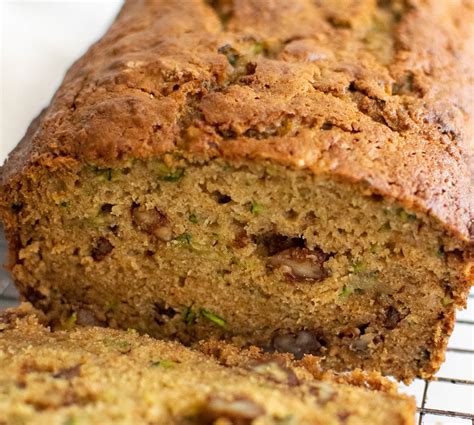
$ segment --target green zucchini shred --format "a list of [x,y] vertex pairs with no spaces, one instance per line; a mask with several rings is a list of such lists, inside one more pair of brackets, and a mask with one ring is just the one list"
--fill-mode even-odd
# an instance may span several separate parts
[[397,211],[398,214],[402,221],[402,222],[406,223],[406,222],[415,220],[417,218],[415,214],[409,213],[404,209],[403,208],[399,208]]
[[361,261],[356,261],[356,262],[352,264],[351,269],[350,268],[351,273],[360,273],[365,271],[366,269],[366,265]]
[[342,297],[347,297],[353,294],[354,292],[354,288],[348,285],[344,285],[340,292],[339,291],[339,296]]
[[250,212],[253,214],[258,214],[262,212],[264,208],[262,205],[256,202],[251,202],[250,208]]
[[184,315],[184,320],[187,325],[192,325],[196,320],[196,313],[193,311],[191,306],[187,308]]
[[264,47],[262,43],[260,42],[255,42],[252,46],[252,50],[253,54],[260,54],[264,52]]
[[212,312],[206,309],[201,309],[200,312],[203,317],[212,322],[218,326],[223,328],[227,328],[227,323],[223,318]]
[[68,319],[64,322],[63,326],[67,329],[74,327],[77,321],[77,313],[75,312],[73,312]]
[[179,363],[178,362],[171,360],[167,359],[163,359],[163,360],[152,361],[150,364],[151,367],[161,367],[165,369],[168,369],[173,367],[177,365]]
[[185,232],[175,238],[174,240],[184,245],[191,245],[192,241],[192,235],[188,233]]
[[113,177],[113,172],[112,168],[103,168],[96,166],[91,166],[91,171],[99,176],[103,179],[109,181],[111,181]]
[[181,180],[183,178],[185,171],[184,169],[177,169],[175,171],[165,175],[160,178],[164,181],[171,182],[177,182]]

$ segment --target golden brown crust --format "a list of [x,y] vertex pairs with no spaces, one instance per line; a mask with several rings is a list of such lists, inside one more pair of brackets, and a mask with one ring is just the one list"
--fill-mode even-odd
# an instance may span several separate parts
[[10,157],[0,174],[0,184],[6,184],[33,162],[55,167],[71,160],[107,165],[130,158],[151,158],[170,151],[196,159],[222,157],[234,161],[270,160],[361,183],[370,190],[396,199],[408,207],[423,210],[438,218],[446,228],[464,240],[473,241],[473,85],[473,2],[460,0],[327,1],[191,0],[128,1],[108,33],[73,66],[40,121]]
[[338,373],[322,367],[320,358],[312,355],[306,355],[300,360],[295,360],[291,354],[287,353],[280,353],[276,352],[272,353],[263,352],[259,347],[251,346],[246,349],[240,349],[226,342],[210,339],[211,340],[202,341],[196,346],[200,351],[215,358],[221,364],[227,366],[243,366],[253,361],[257,362],[264,361],[273,361],[290,368],[295,366],[303,368],[308,371],[316,379],[334,381],[342,383],[347,383],[376,391],[383,391],[388,393],[397,394],[397,384],[389,379],[382,376],[377,372],[365,372],[359,369],[353,370],[347,373]]

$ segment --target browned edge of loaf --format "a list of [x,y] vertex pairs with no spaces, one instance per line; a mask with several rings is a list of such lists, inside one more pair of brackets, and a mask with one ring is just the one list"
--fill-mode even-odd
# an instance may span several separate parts
[[[10,187],[34,166],[75,168],[86,162],[101,166],[118,166],[129,158],[147,159],[171,153],[199,162],[221,157],[236,164],[251,161],[274,161],[290,167],[307,169],[316,174],[329,174],[399,202],[407,208],[428,213],[457,238],[474,246],[473,129],[474,2],[467,0],[440,1],[436,0],[344,0],[339,2],[304,0],[237,0],[229,1],[181,0],[127,1],[115,22],[102,39],[71,67],[48,108],[36,119],[0,171],[0,188]],[[231,64],[234,45],[239,52],[250,43],[254,53],[238,55],[246,66]],[[288,132],[272,131],[287,125]]]

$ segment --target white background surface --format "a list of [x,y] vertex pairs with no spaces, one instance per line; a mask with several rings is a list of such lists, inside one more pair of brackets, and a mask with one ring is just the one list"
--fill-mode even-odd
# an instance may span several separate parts
[[[0,41],[1,50],[0,55],[0,165],[9,152],[21,138],[30,122],[48,102],[60,82],[67,68],[86,50],[88,46],[102,35],[118,11],[121,1],[117,0],[88,1],[0,0],[0,20],[1,24]],[[428,395],[427,407],[460,411],[467,413],[474,413],[474,388],[470,386],[455,386],[443,383],[431,383]],[[441,369],[440,376],[474,380],[474,356],[450,352],[447,356],[447,360]],[[474,326],[457,324],[450,345],[459,348],[474,349]],[[425,423],[466,424],[472,422],[463,420],[450,420],[427,415]],[[405,391],[417,396],[420,401],[424,383],[419,380]],[[474,306],[471,301],[470,308],[460,313],[458,318],[474,320]]]
[[0,74],[0,164],[21,138],[30,122],[47,104],[62,80],[66,69],[95,41],[103,34],[118,11],[121,4],[120,0],[80,1],[67,0],[57,1],[33,0],[0,0],[1,37]]

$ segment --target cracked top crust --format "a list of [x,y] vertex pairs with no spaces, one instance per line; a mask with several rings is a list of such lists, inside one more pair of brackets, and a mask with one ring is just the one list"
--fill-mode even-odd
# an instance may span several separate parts
[[362,183],[368,190],[394,198],[409,208],[420,209],[439,219],[449,231],[466,241],[474,242],[473,150],[474,4],[471,0],[264,0],[129,0],[105,36],[72,66],[48,108],[32,124],[27,134],[0,172],[0,183],[6,185],[32,164],[91,163],[110,166],[131,158],[146,159],[172,151],[199,161],[220,157],[234,161],[269,160]]

